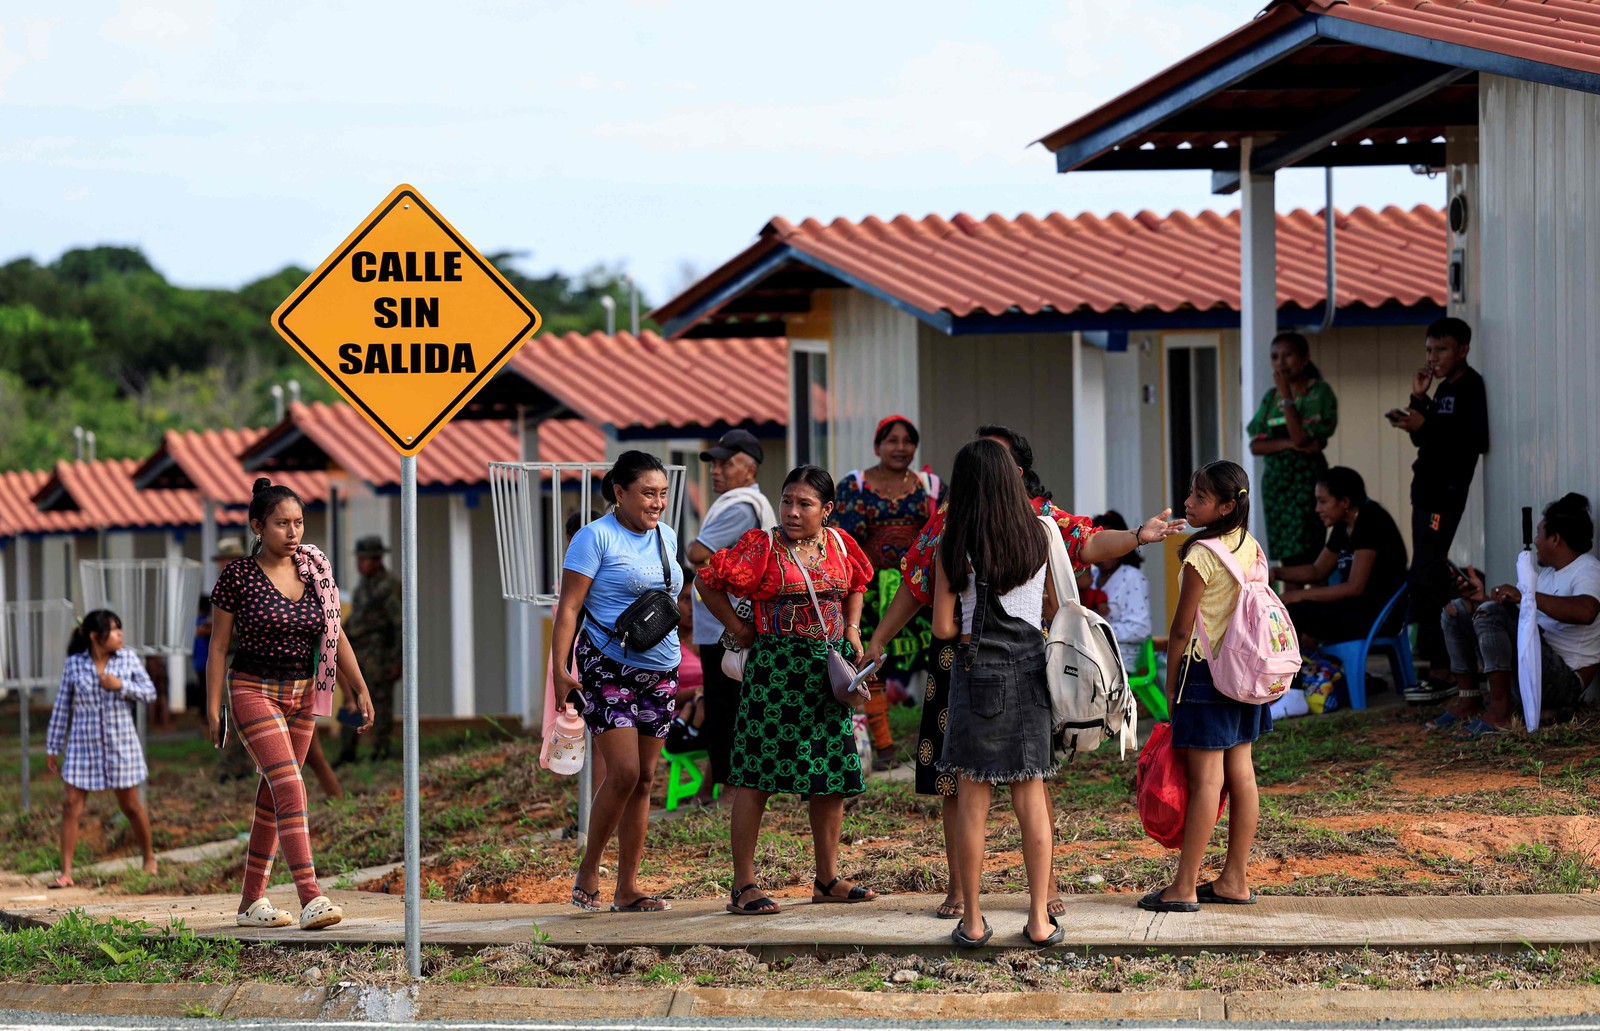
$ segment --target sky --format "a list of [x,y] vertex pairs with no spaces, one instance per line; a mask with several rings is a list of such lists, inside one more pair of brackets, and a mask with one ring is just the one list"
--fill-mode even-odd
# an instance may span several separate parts
[[[579,271],[602,262],[631,271],[656,304],[748,246],[767,220],[937,214],[1233,210],[1238,197],[1212,197],[1207,172],[1055,174],[1052,154],[1030,143],[1245,23],[1265,0],[1014,0],[986,4],[937,0],[820,0],[790,5],[704,0],[586,0],[582,2],[216,2],[212,0],[20,0],[0,10],[0,261],[24,255],[48,262],[68,248],[104,243],[137,245],[174,283],[233,288],[290,264],[317,265],[398,182],[411,183],[482,252],[515,251],[525,272]],[[1443,203],[1445,184],[1399,168],[1338,170],[1335,206]],[[1278,208],[1323,206],[1321,170],[1280,173]]]

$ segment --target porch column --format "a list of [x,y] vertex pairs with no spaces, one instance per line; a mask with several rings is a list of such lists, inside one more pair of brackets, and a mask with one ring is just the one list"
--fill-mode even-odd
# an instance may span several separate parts
[[[1248,138],[1241,149],[1241,298],[1240,391],[1238,405],[1242,424],[1247,424],[1267,386],[1271,384],[1270,343],[1277,330],[1275,218],[1275,174],[1253,174],[1249,168],[1256,141]],[[1262,480],[1263,462],[1250,454],[1250,438],[1247,430],[1242,434],[1241,463],[1250,475],[1252,504],[1249,531],[1266,546]]]
[[1081,332],[1071,334],[1072,372],[1072,426],[1074,487],[1071,511],[1091,515],[1105,511],[1107,498],[1106,356],[1103,350],[1085,342]]
[[[181,531],[174,530],[165,536],[165,559],[167,571],[168,595],[160,601],[166,611],[164,620],[169,626],[176,623],[176,614],[185,610],[184,600],[177,593],[179,570],[184,559]],[[166,663],[168,708],[172,714],[185,711],[187,674],[189,650],[172,649],[164,652]],[[192,642],[192,633],[188,636]]]
[[[506,600],[508,623],[515,631],[508,636],[508,711],[520,715],[525,734],[542,725],[544,668],[540,661],[543,637],[543,609],[529,602]],[[525,409],[518,407],[519,462],[539,461],[539,422],[528,420]],[[544,544],[541,530],[545,508],[542,483],[534,481],[528,502],[532,507],[531,537],[536,550]]]
[[469,513],[464,494],[452,494],[449,498],[449,546],[451,637],[452,642],[451,679],[452,714],[458,718],[475,714],[475,683],[472,578],[472,554]]
[[216,503],[210,499],[202,499],[201,541],[202,591],[208,596],[217,578],[216,563],[212,560],[218,548],[218,527],[216,515]]
[[35,542],[21,535],[14,537],[16,576],[15,600],[20,601],[34,600],[31,566],[31,553]]

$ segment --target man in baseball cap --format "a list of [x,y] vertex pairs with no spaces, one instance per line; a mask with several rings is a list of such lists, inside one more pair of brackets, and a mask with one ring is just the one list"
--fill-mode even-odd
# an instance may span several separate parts
[[[764,452],[755,435],[745,429],[733,429],[724,434],[713,447],[701,452],[701,460],[707,462],[724,462],[738,454],[748,455],[757,467],[764,461]],[[748,482],[754,483],[754,470],[752,470]],[[722,489],[713,487],[720,493]]]

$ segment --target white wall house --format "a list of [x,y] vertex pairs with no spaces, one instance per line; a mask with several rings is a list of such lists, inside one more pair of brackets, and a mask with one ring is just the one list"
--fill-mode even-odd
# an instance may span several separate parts
[[[1270,377],[1265,355],[1279,300],[1293,285],[1281,233],[1269,232],[1276,171],[1283,168],[1395,165],[1441,175],[1449,221],[1446,251],[1418,251],[1416,258],[1447,278],[1449,311],[1475,328],[1470,361],[1485,375],[1491,439],[1452,552],[1456,561],[1486,565],[1491,577],[1510,578],[1521,541],[1521,514],[1574,489],[1600,501],[1600,426],[1593,399],[1600,394],[1600,300],[1600,24],[1593,4],[1500,4],[1487,19],[1480,4],[1428,4],[1423,18],[1409,5],[1321,0],[1273,0],[1257,19],[1042,139],[1060,172],[1174,169],[1210,170],[1214,193],[1239,192],[1244,229],[1238,242],[1243,275],[1240,398],[1256,397]],[[1384,469],[1408,457],[1381,440],[1369,458]]]
[[[981,423],[1003,423],[1031,439],[1040,477],[1063,508],[1086,515],[1114,507],[1130,518],[1181,503],[1190,470],[1217,457],[1242,458],[1244,412],[1239,399],[1238,221],[1225,215],[1145,214],[1129,216],[938,218],[768,224],[759,243],[654,313],[673,333],[744,332],[746,323],[783,325],[791,339],[791,393],[822,377],[828,384],[827,404],[793,427],[837,474],[872,463],[871,435],[879,419],[895,411],[916,419],[923,439],[918,459],[945,475],[955,454]],[[1331,329],[1312,335],[1312,355],[1340,398],[1342,417],[1328,460],[1361,468],[1374,496],[1401,513],[1409,479],[1408,442],[1381,419],[1381,411],[1403,403],[1422,352],[1423,327],[1444,313],[1446,236],[1442,211],[1353,211],[1336,220],[1339,311]],[[1280,295],[1279,325],[1290,329],[1320,323],[1325,289],[1325,243],[1321,216],[1298,211],[1280,218],[1278,229],[1293,284]],[[1164,604],[1166,571],[1147,566],[1158,606]]]

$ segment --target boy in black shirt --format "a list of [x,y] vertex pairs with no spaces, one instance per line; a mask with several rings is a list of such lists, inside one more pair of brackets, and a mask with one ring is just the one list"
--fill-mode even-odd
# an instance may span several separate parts
[[[1455,693],[1440,625],[1440,612],[1452,596],[1452,581],[1447,568],[1447,553],[1461,520],[1479,456],[1489,449],[1486,392],[1483,378],[1466,364],[1472,332],[1465,321],[1448,316],[1429,325],[1426,338],[1427,364],[1416,372],[1409,407],[1387,412],[1391,424],[1408,432],[1418,451],[1411,488],[1412,514],[1411,619],[1418,623],[1418,652],[1429,662],[1429,677],[1406,697],[1412,701],[1431,701]],[[1433,383],[1439,383],[1431,399],[1426,392]]]

